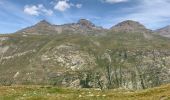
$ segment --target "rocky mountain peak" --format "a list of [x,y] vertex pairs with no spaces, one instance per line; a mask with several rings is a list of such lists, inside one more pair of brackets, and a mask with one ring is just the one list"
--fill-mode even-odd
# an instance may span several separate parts
[[23,29],[16,32],[16,33],[21,34],[37,34],[35,35],[40,34],[44,34],[55,33],[56,32],[52,24],[51,25],[48,21],[44,20],[41,20],[41,21],[34,25]]
[[130,32],[143,32],[141,33],[145,32],[149,32],[148,28],[147,30],[145,26],[140,23],[136,21],[129,20],[125,20],[127,21],[124,21],[120,23],[119,23],[111,28],[112,30],[117,31]]
[[93,23],[86,19],[80,19],[78,22],[79,25],[88,27],[88,28],[92,27],[96,27],[95,26]]
[[35,25],[51,25],[48,21],[44,20],[42,20]]
[[129,20],[125,20],[127,21],[124,21],[120,23],[119,22],[116,26],[115,24],[115,27],[121,27],[124,28],[122,27],[131,28],[144,28],[145,30],[145,26],[140,23],[136,21]]

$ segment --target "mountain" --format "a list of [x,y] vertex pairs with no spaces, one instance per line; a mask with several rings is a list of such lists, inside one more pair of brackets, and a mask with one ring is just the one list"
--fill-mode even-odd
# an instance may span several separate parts
[[46,21],[42,21],[33,26],[21,30],[16,33],[0,35],[0,85],[14,85],[12,84],[20,85],[18,84],[27,85],[27,84],[34,85],[51,85],[68,87],[81,88],[99,88],[103,89],[107,88],[109,89],[114,88],[137,89],[144,89],[158,86],[162,84],[170,83],[170,62],[170,39],[155,34],[151,32],[142,25],[137,22],[131,21],[125,21],[115,26],[108,30],[94,25],[94,24],[87,20],[82,19],[75,23],[60,25],[52,25]]
[[89,29],[96,28],[97,28],[93,23],[85,19],[80,19],[77,24],[83,27],[88,29],[89,27]]
[[[153,38],[153,34],[152,30],[147,29],[145,26],[138,22],[130,20],[126,20],[126,21],[121,22],[114,26],[110,28],[110,32],[111,31],[114,33],[131,33],[132,37],[133,36],[146,38],[144,39],[152,39]],[[135,34],[136,35],[132,35],[134,32]]]
[[80,19],[77,23],[73,23],[61,25],[53,25],[48,22],[45,20],[40,21],[40,22],[35,25],[21,30],[15,33],[30,34],[47,34],[45,35],[52,34],[68,33],[75,33],[88,34],[92,33],[93,34],[100,32],[101,33],[105,31],[106,30],[101,27],[96,26],[91,22],[85,19]]
[[166,26],[166,27],[156,30],[155,32],[160,35],[166,37],[170,37],[170,26]]
[[43,20],[39,22],[35,25],[24,29],[23,29],[16,32],[16,33],[23,34],[38,34],[36,35],[41,34],[51,34],[56,33],[55,27],[45,20]]
[[120,23],[119,23],[111,28],[111,30],[116,31],[118,31],[121,32],[119,31],[124,32],[138,32],[143,33],[150,32],[152,31],[148,29],[147,30],[145,26],[138,22],[130,20],[125,20],[127,21],[124,21]]

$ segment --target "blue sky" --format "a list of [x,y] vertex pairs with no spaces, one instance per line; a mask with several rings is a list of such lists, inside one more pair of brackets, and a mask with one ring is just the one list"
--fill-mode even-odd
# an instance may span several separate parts
[[18,30],[32,25],[44,19],[54,24],[60,25],[61,24],[76,22],[80,19],[83,18],[87,19],[93,22],[94,24],[105,27],[105,28],[109,28],[119,22],[126,20],[133,20],[138,21],[146,26],[147,28],[154,29],[160,28],[170,24],[170,0],[0,0],[0,33],[9,33],[14,32]]

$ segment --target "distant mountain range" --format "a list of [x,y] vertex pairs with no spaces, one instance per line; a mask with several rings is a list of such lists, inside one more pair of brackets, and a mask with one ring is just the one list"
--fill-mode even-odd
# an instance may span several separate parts
[[78,33],[85,34],[90,33],[95,34],[95,33],[104,31],[107,30],[101,27],[96,26],[92,23],[89,21],[85,19],[81,19],[76,23],[67,24],[61,25],[53,25],[48,22],[45,20],[40,21],[40,22],[35,25],[21,30],[16,33],[31,34],[58,34],[66,32],[73,33]]
[[156,30],[151,30],[146,28],[145,26],[138,22],[130,20],[124,21],[114,26],[109,29],[106,29],[100,26],[97,26],[88,20],[84,19],[80,19],[77,23],[73,23],[61,25],[53,25],[48,22],[45,20],[43,20],[39,22],[35,25],[21,30],[16,32],[16,33],[23,34],[47,34],[58,34],[66,32],[69,33],[73,33],[90,34],[99,34],[104,33],[110,30],[114,31],[130,32],[146,32],[144,33],[151,32],[155,32],[153,33],[158,34],[165,37],[170,37],[170,26],[167,26],[163,28]]
[[46,21],[45,20],[41,21],[33,26],[22,29],[14,33],[10,34],[0,34],[0,85],[11,85],[15,84],[34,85],[51,85],[68,87],[81,88],[99,88],[103,89],[107,88],[109,89],[114,88],[137,89],[143,89],[158,86],[163,84],[170,83],[170,44],[169,33],[170,27],[167,27],[154,31],[148,29],[143,25],[138,22],[129,20],[121,22],[114,26],[109,29],[106,29],[95,25],[91,22],[85,19],[80,19],[77,23],[73,23],[61,25],[53,25]]

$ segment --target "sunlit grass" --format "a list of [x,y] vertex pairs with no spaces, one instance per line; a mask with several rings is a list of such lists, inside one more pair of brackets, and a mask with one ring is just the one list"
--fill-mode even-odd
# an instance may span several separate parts
[[166,85],[156,88],[139,91],[135,91],[119,90],[108,90],[102,91],[95,89],[76,89],[62,88],[47,86],[17,86],[3,87],[5,86],[0,87],[0,100],[170,100],[170,85]]

